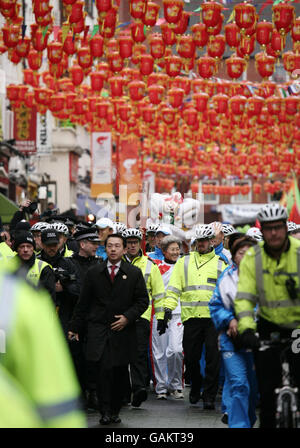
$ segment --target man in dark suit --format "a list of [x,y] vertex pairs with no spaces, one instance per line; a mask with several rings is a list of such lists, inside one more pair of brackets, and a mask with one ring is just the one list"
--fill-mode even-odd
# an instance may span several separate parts
[[97,392],[101,417],[99,424],[120,423],[119,412],[122,405],[122,399],[125,387],[124,382],[127,378],[128,364],[137,361],[137,353],[136,320],[147,310],[149,299],[144,279],[140,269],[123,261],[122,257],[125,251],[125,241],[121,235],[112,234],[107,237],[105,245],[108,258],[105,262],[100,263],[89,269],[85,277],[79,301],[75,309],[73,317],[69,327],[69,338],[79,339],[77,334],[87,325],[87,360],[98,362]]

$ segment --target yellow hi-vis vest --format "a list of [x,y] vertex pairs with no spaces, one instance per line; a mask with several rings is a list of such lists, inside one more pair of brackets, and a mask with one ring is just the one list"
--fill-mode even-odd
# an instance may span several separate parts
[[157,319],[163,319],[164,315],[164,303],[165,291],[164,286],[163,279],[159,270],[158,266],[153,262],[146,256],[142,255],[135,258],[130,263],[135,266],[140,268],[143,274],[149,296],[149,305],[147,309],[141,316],[141,318],[144,318],[150,321],[152,312],[152,299],[154,303],[154,312]]
[[15,253],[5,242],[1,242],[0,245],[0,261],[1,263],[1,259],[5,259],[5,258],[14,256],[15,254]]
[[[40,260],[36,258],[34,263],[32,267],[28,270],[26,277],[26,278],[29,282],[35,286],[38,286],[40,278],[42,271],[46,266],[50,266],[47,262]],[[21,265],[21,262],[18,256],[18,255],[15,256],[6,260],[8,261],[5,263],[5,267],[8,271],[12,273],[17,271]]]
[[[288,251],[282,253],[279,262],[267,254],[263,248],[264,242],[261,242],[247,251],[242,260],[239,267],[239,279],[236,297],[234,304],[238,322],[238,330],[241,334],[247,329],[251,329],[256,330],[256,323],[254,319],[254,309],[257,303],[259,305],[257,315],[279,326],[286,328],[300,328],[300,292],[299,288],[300,270],[300,241],[292,237],[289,237],[290,245]],[[297,296],[296,300],[292,300],[289,296],[285,281],[289,278],[294,279]]]
[[45,427],[43,422],[37,413],[35,407],[28,398],[25,392],[4,367],[0,363],[0,428],[41,428]]
[[0,267],[0,362],[20,385],[46,427],[60,428],[79,427],[86,427],[86,419],[78,404],[80,389],[68,348],[62,332],[61,327],[48,294],[41,290],[37,291],[27,283],[7,274]]
[[210,313],[208,305],[214,291],[218,277],[227,266],[225,262],[213,251],[206,254],[200,254],[197,252],[192,252],[188,255],[181,258],[175,264],[166,292],[165,306],[173,310],[176,308],[179,297],[181,304],[181,318],[183,323],[191,318],[210,318]]

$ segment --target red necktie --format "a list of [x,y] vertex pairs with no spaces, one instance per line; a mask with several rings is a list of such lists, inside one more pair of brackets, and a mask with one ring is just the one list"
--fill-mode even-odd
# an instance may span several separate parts
[[111,280],[113,283],[115,276],[115,269],[118,267],[114,265],[111,265],[111,272],[110,274]]

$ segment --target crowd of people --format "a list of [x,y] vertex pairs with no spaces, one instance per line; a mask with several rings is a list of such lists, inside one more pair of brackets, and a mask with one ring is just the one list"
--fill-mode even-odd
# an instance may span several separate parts
[[[202,400],[204,409],[214,410],[218,391],[222,393],[222,422],[232,428],[252,428],[257,420],[256,411],[260,410],[260,428],[276,427],[275,390],[281,383],[280,352],[274,349],[263,352],[259,350],[261,339],[269,339],[276,335],[289,338],[295,328],[300,328],[300,296],[299,283],[300,261],[300,226],[288,221],[286,210],[277,203],[264,205],[257,216],[259,227],[252,227],[244,235],[228,223],[196,224],[192,230],[192,239],[183,241],[173,234],[171,225],[149,222],[146,229],[129,228],[124,224],[102,217],[94,223],[79,221],[74,217],[58,215],[54,210],[41,216],[39,221],[31,225],[25,215],[31,203],[25,202],[14,217],[8,230],[2,229],[0,247],[0,270],[2,279],[23,278],[35,289],[32,294],[34,303],[39,299],[44,305],[46,293],[63,335],[62,352],[67,347],[80,388],[80,406],[86,411],[100,411],[100,425],[121,423],[120,412],[125,403],[138,408],[147,399],[151,383],[158,400],[183,399],[188,387],[189,403],[195,404]],[[25,357],[21,354],[19,359],[1,362],[0,385],[8,380],[6,376],[20,370],[14,366]],[[291,351],[289,358],[294,385],[300,386],[300,355]],[[71,412],[73,420],[69,425],[84,425],[83,412],[68,405],[66,413]],[[67,396],[61,398],[73,402],[77,383],[72,376]],[[26,390],[29,381],[23,378],[26,372],[16,378]],[[15,356],[22,350],[14,336]],[[33,414],[32,425],[38,427],[40,417]],[[39,329],[50,325],[42,315]],[[8,305],[2,292],[0,308]],[[67,369],[63,384],[73,375]],[[43,362],[42,355],[37,355],[36,364]],[[39,395],[37,367],[35,386]],[[26,283],[25,295],[31,294]],[[23,425],[32,417],[28,413]],[[49,350],[41,343],[40,350]],[[36,351],[40,342],[37,336]],[[62,375],[58,367],[59,381]]]

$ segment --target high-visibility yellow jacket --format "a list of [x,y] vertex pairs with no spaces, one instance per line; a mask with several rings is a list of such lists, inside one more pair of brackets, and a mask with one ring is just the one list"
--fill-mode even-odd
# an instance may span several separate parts
[[[164,315],[164,304],[165,290],[163,280],[160,272],[158,266],[145,255],[137,256],[137,257],[130,261],[130,263],[140,268],[143,274],[149,296],[149,305],[147,309],[141,316],[141,318],[144,318],[150,321],[152,312],[152,299],[154,304],[154,309],[155,315],[157,319],[163,319]],[[129,261],[128,256],[125,260]]]
[[200,254],[197,252],[192,252],[188,255],[181,258],[177,261],[173,270],[166,292],[165,306],[173,310],[176,308],[179,297],[181,302],[181,318],[183,323],[191,318],[210,318],[210,313],[208,305],[216,285],[217,280],[222,271],[226,268],[226,264],[213,250],[206,254]]
[[[43,269],[48,266],[51,267],[47,262],[40,260],[36,258],[34,263],[32,267],[28,270],[28,272],[26,276],[26,279],[35,286],[38,286],[41,274]],[[12,273],[17,271],[19,268],[21,263],[19,258],[17,254],[11,258],[7,259],[5,266],[8,271]]]
[[73,251],[66,246],[65,247],[63,255],[65,257],[71,257],[74,253]]
[[[288,250],[281,254],[279,263],[268,255],[264,249],[264,242],[261,242],[247,251],[242,260],[239,267],[239,279],[237,293],[235,301],[235,310],[238,320],[238,330],[241,334],[247,329],[251,329],[256,330],[256,323],[254,319],[254,307],[258,304],[258,315],[267,320],[279,326],[287,328],[300,328],[300,295],[299,286],[300,264],[300,242],[294,238],[289,237],[290,246]],[[292,300],[289,296],[286,286],[286,281],[289,277],[294,279],[297,292],[297,300]]]
[[5,274],[0,268],[0,362],[20,385],[34,406],[37,413],[43,421],[45,427],[86,427],[85,416],[78,406],[80,390],[68,348],[66,343],[54,308],[47,293],[41,290],[36,291],[31,286],[12,275]]
[[4,258],[10,257],[15,255],[15,253],[5,242],[1,242],[0,245],[0,261],[1,263],[1,259],[6,259]]
[[45,427],[43,422],[37,413],[35,408],[24,391],[20,386],[4,367],[0,363],[0,428],[41,428]]

